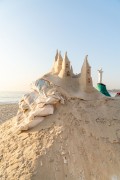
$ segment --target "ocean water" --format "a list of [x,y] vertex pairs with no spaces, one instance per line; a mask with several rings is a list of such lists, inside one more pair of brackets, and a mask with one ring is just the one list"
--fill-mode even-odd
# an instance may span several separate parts
[[[7,91],[3,91],[1,92],[0,93],[0,104],[5,104],[14,103],[18,103],[22,96],[28,92],[22,91],[16,91],[14,92],[10,91],[12,92]],[[110,92],[111,96],[114,97],[116,93],[114,92]]]
[[16,91],[14,92],[10,91],[12,92],[6,91],[1,91],[0,94],[0,104],[5,104],[14,103],[18,103],[22,96],[28,92],[18,91],[20,92]]

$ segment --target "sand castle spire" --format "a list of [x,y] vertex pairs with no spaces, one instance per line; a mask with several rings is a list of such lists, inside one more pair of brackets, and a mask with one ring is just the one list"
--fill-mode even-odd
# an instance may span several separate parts
[[87,89],[91,86],[93,86],[92,83],[91,72],[91,68],[88,62],[88,55],[86,55],[84,61],[81,71],[81,75],[80,79],[81,85],[82,86],[84,90],[89,90]]
[[86,55],[84,59],[84,61],[83,66],[85,63],[85,65],[90,67],[90,66],[88,62],[88,55]]
[[62,68],[65,69],[67,64],[70,64],[70,62],[67,55],[67,52],[65,52],[64,59],[63,58]]
[[69,61],[67,54],[67,50],[65,53],[64,59],[67,61]]
[[57,61],[58,57],[58,49],[56,50],[55,61]]
[[64,58],[62,64],[62,68],[59,74],[59,77],[64,78],[62,77],[67,77],[71,76],[71,73],[70,62],[67,55],[67,51],[64,56]]
[[54,67],[55,71],[55,74],[59,74],[60,70],[61,72],[63,59],[61,55],[61,54],[60,50],[57,56],[56,62]]
[[52,68],[51,72],[54,73],[55,73],[55,70],[56,62],[58,58],[58,50],[57,48],[56,53],[54,59],[53,67]]

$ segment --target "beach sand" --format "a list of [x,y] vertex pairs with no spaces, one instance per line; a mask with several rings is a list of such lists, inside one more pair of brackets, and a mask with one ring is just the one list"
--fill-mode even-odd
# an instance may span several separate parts
[[[120,179],[120,109],[119,111],[120,103],[118,99],[106,99],[87,101],[76,99],[72,99],[68,101],[63,105],[60,105],[55,111],[53,115],[46,117],[46,119],[37,126],[30,130],[21,132],[17,132],[16,119],[15,117],[1,124],[0,129],[0,179],[3,180],[64,180],[100,180]],[[13,109],[15,116],[15,107],[18,107],[14,105]]]
[[0,124],[11,118],[14,118],[12,117],[16,116],[18,109],[18,104],[0,104]]

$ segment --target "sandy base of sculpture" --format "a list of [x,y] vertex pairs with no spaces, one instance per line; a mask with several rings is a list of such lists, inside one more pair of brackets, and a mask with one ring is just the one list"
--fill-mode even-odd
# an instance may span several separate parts
[[40,180],[38,179],[47,180],[66,180],[64,179],[75,180],[81,179],[88,180],[111,180],[120,179],[120,118],[119,120],[120,114],[119,108],[120,106],[120,100],[110,99],[106,99],[87,101],[81,100],[76,98],[72,100],[68,100],[65,105],[59,105],[54,114],[47,117],[40,124],[28,131],[20,133],[16,131],[15,118],[4,123],[0,127],[0,179],[15,180],[17,179],[22,180]]
[[68,97],[75,97],[80,98],[86,100],[101,99],[99,98],[105,97],[100,93],[92,86],[89,87],[89,85],[85,90],[83,86],[79,84],[79,80],[78,78],[74,78],[66,77],[61,79],[61,78],[56,75],[51,75],[53,74],[49,73],[45,75],[41,78],[43,78],[48,81],[51,82],[57,86],[58,90],[64,94]]

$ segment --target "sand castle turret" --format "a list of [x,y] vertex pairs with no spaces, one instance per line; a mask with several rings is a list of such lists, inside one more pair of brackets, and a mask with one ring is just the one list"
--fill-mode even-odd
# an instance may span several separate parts
[[67,56],[67,52],[66,51],[62,64],[62,68],[58,76],[62,78],[65,77],[70,77],[71,75],[71,71],[70,62]]
[[58,55],[58,50],[56,50],[56,54],[54,60],[53,66],[51,72],[54,73],[55,73],[56,61],[57,63]]
[[71,64],[71,76],[74,76],[73,68]]
[[80,82],[80,84],[84,90],[88,90],[90,88],[88,87],[93,87],[91,73],[91,68],[88,62],[88,55],[86,55],[84,61],[81,71]]
[[57,76],[60,72],[62,68],[62,65],[63,59],[61,55],[61,53],[60,51],[56,57],[57,59],[54,66],[54,71],[56,75],[57,73]]

